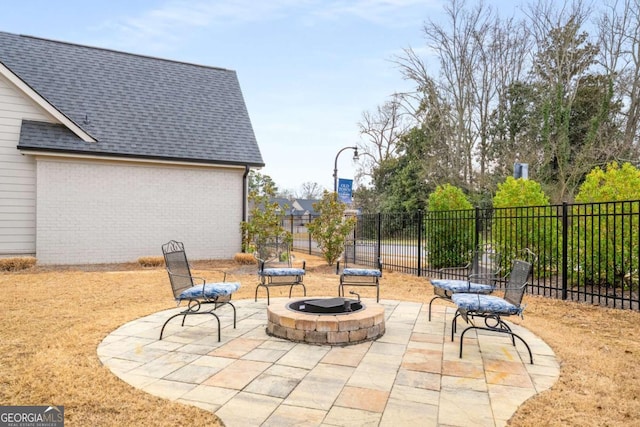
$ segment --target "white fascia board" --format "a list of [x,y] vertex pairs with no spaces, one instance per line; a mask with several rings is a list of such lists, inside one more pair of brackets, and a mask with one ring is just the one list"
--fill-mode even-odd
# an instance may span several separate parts
[[94,138],[82,129],[60,111],[53,106],[44,98],[40,95],[18,76],[0,62],[0,75],[4,76],[9,81],[30,99],[40,106],[43,109],[85,142],[97,142]]
[[245,169],[244,165],[233,165],[197,162],[190,162],[174,160],[150,159],[131,157],[105,156],[86,154],[81,154],[58,152],[52,152],[40,151],[36,149],[20,149],[20,153],[24,155],[31,155],[37,157],[50,157],[72,159],[79,159],[107,162],[150,163],[183,166],[214,168],[237,169]]

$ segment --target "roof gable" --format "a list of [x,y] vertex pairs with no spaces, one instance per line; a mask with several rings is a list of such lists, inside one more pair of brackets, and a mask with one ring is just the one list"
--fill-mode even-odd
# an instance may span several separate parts
[[[27,124],[27,129],[23,130],[19,148],[94,154],[157,158],[225,164],[264,166],[235,71],[172,61],[0,32],[0,62],[48,102],[88,134],[97,139],[97,144],[70,138],[47,138],[47,134],[60,134],[60,129],[44,124],[37,126]],[[39,130],[48,129],[39,135]]]

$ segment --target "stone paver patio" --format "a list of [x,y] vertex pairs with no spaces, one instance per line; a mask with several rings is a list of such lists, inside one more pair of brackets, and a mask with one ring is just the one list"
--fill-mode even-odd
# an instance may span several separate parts
[[[215,412],[227,426],[427,426],[502,426],[526,399],[552,386],[559,376],[559,365],[551,348],[525,328],[512,324],[514,331],[528,342],[533,353],[534,365],[528,364],[528,354],[520,342],[513,348],[508,337],[498,334],[471,331],[465,335],[463,359],[459,358],[459,336],[464,324],[460,324],[454,343],[450,341],[451,320],[455,311],[453,307],[435,306],[431,323],[427,319],[427,304],[389,300],[379,302],[385,307],[386,332],[379,340],[342,347],[322,346],[296,343],[269,336],[265,332],[267,322],[266,301],[234,300],[238,315],[237,328],[233,329],[230,307],[218,310],[222,325],[222,342],[217,342],[216,323],[211,315],[187,317],[186,327],[180,327],[180,318],[175,319],[166,327],[163,341],[157,340],[164,320],[180,309],[171,309],[129,322],[107,336],[98,347],[98,357],[114,374],[130,384],[152,394]],[[274,298],[270,304],[284,304],[289,300]]]

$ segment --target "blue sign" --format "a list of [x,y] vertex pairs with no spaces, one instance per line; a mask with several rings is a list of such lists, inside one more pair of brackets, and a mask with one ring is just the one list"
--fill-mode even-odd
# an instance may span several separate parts
[[338,195],[338,200],[346,204],[352,204],[352,190],[353,180],[339,178],[337,191]]

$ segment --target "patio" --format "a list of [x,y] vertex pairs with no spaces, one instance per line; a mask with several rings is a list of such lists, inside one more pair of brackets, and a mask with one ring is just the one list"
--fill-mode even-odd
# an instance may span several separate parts
[[[507,337],[495,334],[473,332],[465,335],[464,358],[458,358],[460,328],[454,342],[450,342],[450,329],[454,308],[449,306],[435,306],[432,321],[427,320],[428,304],[391,300],[380,300],[385,309],[386,333],[376,341],[341,347],[320,346],[295,343],[266,335],[266,301],[235,300],[238,311],[237,329],[232,329],[231,310],[221,308],[222,341],[218,343],[214,318],[209,316],[192,316],[181,329],[178,320],[168,326],[161,342],[158,337],[162,322],[179,309],[166,310],[129,322],[108,335],[98,347],[98,355],[102,363],[124,381],[148,393],[215,412],[227,426],[344,425],[400,425],[503,426],[523,401],[553,385],[559,377],[559,365],[551,348],[526,329],[513,324],[514,331],[528,342],[533,353],[534,365],[528,364],[528,354],[521,344],[514,348]],[[287,299],[273,298],[270,304],[283,304]]]

